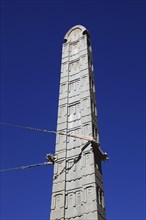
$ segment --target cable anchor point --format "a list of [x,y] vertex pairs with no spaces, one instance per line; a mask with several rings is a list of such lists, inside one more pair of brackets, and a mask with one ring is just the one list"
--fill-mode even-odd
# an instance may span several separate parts
[[54,164],[56,160],[56,157],[52,154],[46,154],[46,158],[48,162],[50,162]]

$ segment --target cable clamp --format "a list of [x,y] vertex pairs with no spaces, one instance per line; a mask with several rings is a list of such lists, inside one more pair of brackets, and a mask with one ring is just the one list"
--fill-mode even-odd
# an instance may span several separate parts
[[50,162],[54,164],[55,160],[56,162],[56,157],[52,154],[46,154],[46,158],[48,162]]

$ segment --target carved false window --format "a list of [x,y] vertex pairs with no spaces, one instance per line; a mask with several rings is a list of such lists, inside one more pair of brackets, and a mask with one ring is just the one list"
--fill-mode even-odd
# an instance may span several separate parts
[[76,206],[81,206],[82,202],[82,196],[81,191],[77,191],[76,194]]
[[55,195],[55,199],[54,197],[55,201],[55,209],[60,209],[61,208],[63,204],[62,205],[63,201],[62,198],[62,194],[59,194]]
[[69,83],[69,92],[71,92],[78,91],[80,87],[80,81],[78,80],[76,80]]
[[90,131],[89,130],[89,124],[85,124],[84,126],[83,124],[83,134],[85,135],[89,135]]
[[75,102],[77,103],[72,103],[68,108],[68,116],[79,114],[80,110],[80,102]]
[[86,202],[91,202],[93,199],[93,188],[94,187],[90,186],[86,188]]
[[68,196],[68,207],[70,207],[70,208],[75,206],[75,197],[74,193],[69,193]]
[[78,46],[79,48],[78,42],[74,42],[76,43],[70,44],[70,55],[74,55],[78,53]]
[[58,116],[61,117],[65,116],[67,113],[66,105],[62,105],[61,107],[60,105],[59,114]]
[[98,187],[96,188],[97,192],[97,195],[98,203],[103,207],[101,208],[105,208],[104,199],[104,194],[102,190],[101,191],[100,187]]
[[69,70],[70,74],[74,74],[79,71],[79,60],[78,60],[71,62],[69,65]]
[[90,152],[89,152],[85,154],[85,165],[90,165],[91,163],[91,156]]
[[89,106],[90,101],[88,100],[90,99],[87,98],[83,99],[83,110],[86,110]]
[[69,170],[75,171],[75,166],[74,159],[70,159],[69,161],[68,159],[67,166],[67,170],[69,173]]
[[97,139],[97,129],[93,123],[92,125],[92,132],[94,139]]
[[64,83],[60,85],[60,93],[63,93],[67,91],[67,85],[68,84]]
[[92,98],[91,100],[91,108],[92,112],[96,115],[94,116],[97,116],[96,104],[95,103]]
[[66,72],[68,68],[68,63],[66,62],[64,63],[62,63],[61,68],[61,72]]
[[83,55],[81,58],[82,62],[82,64],[83,66],[86,62],[87,64],[87,55]]

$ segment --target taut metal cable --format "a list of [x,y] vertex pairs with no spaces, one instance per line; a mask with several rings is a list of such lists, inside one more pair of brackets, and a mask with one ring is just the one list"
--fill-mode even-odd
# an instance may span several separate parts
[[64,135],[70,137],[72,137],[84,140],[88,140],[96,142],[92,136],[85,136],[81,135],[71,134],[65,132],[53,131],[39,128],[35,128],[27,126],[12,124],[0,122],[0,126],[1,125],[12,127],[25,129],[30,130],[37,131],[41,132],[54,134],[57,135],[55,134]]
[[21,169],[22,171],[24,169],[37,167],[42,166],[53,164],[52,162],[43,162],[45,163],[41,163],[29,165],[16,167],[12,168],[4,169],[0,170],[0,172],[4,172],[8,171],[17,170]]

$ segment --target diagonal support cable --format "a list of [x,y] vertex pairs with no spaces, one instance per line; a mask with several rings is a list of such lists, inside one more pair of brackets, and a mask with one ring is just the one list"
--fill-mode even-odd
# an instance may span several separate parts
[[85,136],[81,135],[71,134],[64,132],[60,132],[49,130],[39,128],[35,128],[28,126],[19,125],[6,123],[0,122],[0,126],[1,125],[12,127],[25,129],[30,130],[41,132],[55,134],[64,135],[70,137],[72,137],[84,140],[88,140],[96,142],[96,140],[91,136]]
[[16,167],[12,168],[4,169],[0,170],[0,172],[3,172],[15,170],[20,170],[18,169],[23,170],[24,169],[37,167],[41,166],[50,165],[54,163],[48,161],[48,162],[41,163],[29,165]]

